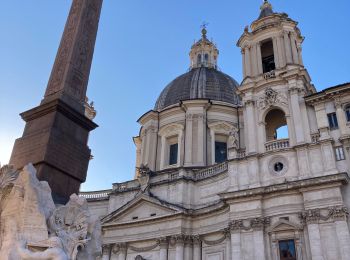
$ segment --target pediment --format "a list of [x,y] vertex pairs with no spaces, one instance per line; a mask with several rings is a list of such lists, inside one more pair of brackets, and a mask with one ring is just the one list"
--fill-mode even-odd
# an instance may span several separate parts
[[292,230],[298,230],[302,229],[302,226],[298,224],[285,220],[280,220],[278,221],[270,227],[268,231],[271,232],[285,231]]
[[109,224],[113,223],[115,224],[129,222],[144,220],[153,218],[157,218],[166,216],[170,216],[176,213],[180,213],[181,209],[174,206],[163,203],[157,199],[148,196],[144,194],[138,197],[127,203],[115,211],[111,213],[102,219],[102,224]]

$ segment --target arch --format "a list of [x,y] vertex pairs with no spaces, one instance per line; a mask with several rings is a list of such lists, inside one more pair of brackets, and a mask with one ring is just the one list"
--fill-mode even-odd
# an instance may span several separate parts
[[[285,113],[284,111],[278,108],[274,108],[269,110],[266,114],[264,119],[265,125],[265,127],[266,141],[270,141],[284,138],[288,138],[288,127],[286,118]],[[287,129],[284,129],[284,134],[281,135],[283,136],[278,136],[279,133],[276,131],[282,127],[284,127]]]

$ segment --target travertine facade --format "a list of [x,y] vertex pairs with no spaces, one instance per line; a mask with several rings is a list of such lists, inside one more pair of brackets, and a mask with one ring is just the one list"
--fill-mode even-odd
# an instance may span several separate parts
[[[111,190],[82,193],[88,199],[91,212],[101,219],[103,239],[103,259],[155,259],[168,260],[279,259],[311,259],[315,260],[350,259],[350,243],[348,209],[350,205],[350,194],[348,173],[350,166],[350,84],[343,84],[317,92],[302,61],[301,46],[303,39],[296,23],[284,13],[274,13],[270,4],[265,0],[258,19],[245,29],[237,44],[241,48],[244,79],[238,87],[234,80],[217,70],[218,51],[213,43],[207,40],[205,30],[201,39],[190,49],[191,71],[174,80],[162,93],[157,102],[155,110],[148,112],[139,119],[141,126],[140,135],[135,137],[137,170],[135,179],[124,183],[115,183]],[[282,139],[278,129],[282,126],[288,129]],[[232,98],[221,93],[232,89]]]

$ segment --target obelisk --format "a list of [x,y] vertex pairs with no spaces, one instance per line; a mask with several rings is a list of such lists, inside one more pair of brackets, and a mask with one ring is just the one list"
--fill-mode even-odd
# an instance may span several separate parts
[[90,157],[90,150],[87,145],[89,132],[98,126],[84,115],[84,105],[97,32],[102,3],[103,0],[73,0],[60,44],[43,100],[40,105],[21,114],[26,123],[23,136],[15,141],[10,161],[16,168],[20,169],[30,162],[36,167],[38,180],[44,180],[48,182],[52,190],[52,194],[56,203],[63,203],[67,202],[71,194],[79,192],[80,184],[85,181]]

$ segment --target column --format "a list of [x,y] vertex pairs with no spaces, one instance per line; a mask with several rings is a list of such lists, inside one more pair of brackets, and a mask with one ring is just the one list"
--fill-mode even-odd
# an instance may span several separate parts
[[244,48],[241,49],[242,59],[242,68],[243,80],[246,76],[246,72],[245,57],[245,52]]
[[182,235],[180,235],[175,237],[176,245],[176,250],[175,255],[176,253],[175,259],[178,260],[184,260],[184,240]]
[[192,134],[193,130],[192,129],[193,115],[191,114],[186,114],[186,124],[185,143],[185,166],[187,166],[192,165]]
[[343,136],[348,135],[347,127],[346,123],[345,112],[342,108],[340,99],[338,98],[334,100],[334,102],[336,110],[336,114],[338,122],[339,128],[342,137]]
[[167,260],[168,256],[168,251],[167,253],[168,247],[168,242],[167,238],[160,238],[159,242],[160,248],[160,254],[159,259],[162,260]]
[[314,106],[316,115],[317,125],[320,132],[320,140],[322,140],[330,138],[329,131],[329,127],[327,115],[325,109],[325,104],[323,103],[319,103],[315,105]]
[[210,129],[211,145],[211,160],[212,158],[211,163],[214,164],[215,164],[215,133],[213,129]]
[[282,35],[278,35],[277,38],[277,49],[279,64],[281,68],[285,66],[286,65],[285,62],[283,53],[284,47],[283,49]]
[[263,228],[261,228],[253,231],[254,249],[254,259],[257,260],[265,260],[265,248],[264,243]]
[[262,64],[261,49],[261,43],[259,42],[256,47],[257,49],[257,62],[258,74],[262,74],[263,72]]
[[161,136],[161,152],[160,157],[161,155],[160,162],[160,169],[163,169],[166,165],[165,159],[167,158],[165,158],[166,152],[166,138],[165,136]]
[[290,42],[289,34],[288,32],[284,32],[284,42],[286,58],[286,62],[287,64],[291,64],[293,62],[292,59],[291,49]]
[[228,260],[232,260],[231,251],[231,235],[229,230],[228,229],[226,233],[225,231],[226,241],[226,255],[225,259]]
[[257,61],[257,47],[255,43],[253,46],[252,44],[251,51],[251,58],[252,72],[252,76],[256,76],[258,74]]
[[241,260],[242,259],[241,252],[241,237],[240,230],[234,230],[232,231],[231,232],[231,255],[233,259]]
[[[300,108],[299,103],[299,90],[296,86],[292,86],[290,89],[291,105],[293,120],[295,133],[296,139],[296,143],[303,143],[305,140],[304,136],[302,120]],[[293,81],[294,82],[289,82],[289,85],[293,85],[297,83]]]
[[254,101],[250,100],[247,100],[245,103],[246,112],[247,118],[246,117],[247,124],[245,124],[245,127],[247,127],[247,132],[248,136],[246,137],[247,149],[247,154],[254,153],[256,152],[256,140],[255,136],[256,128],[254,117],[255,119],[254,110]]
[[272,243],[272,260],[281,260],[279,259],[278,250],[279,250],[278,247],[278,242],[277,240],[273,240]]
[[190,236],[186,237],[185,239],[184,243],[185,241],[184,248],[184,260],[192,260],[193,258],[192,241],[192,237]]
[[299,60],[299,64],[302,65],[303,65],[302,54],[302,48],[300,44],[297,46]]
[[246,76],[251,76],[252,72],[251,74],[251,59],[250,48],[251,47],[247,46],[245,48],[245,59],[246,71],[245,69],[246,73]]
[[280,61],[278,58],[278,48],[277,37],[273,37],[273,51],[274,57],[275,67],[277,68],[281,68]]
[[336,220],[335,223],[336,232],[338,240],[341,255],[341,259],[344,260],[348,259],[350,255],[350,241],[349,228],[347,222],[344,220]]
[[295,64],[299,64],[299,59],[298,55],[296,42],[296,38],[294,33],[291,33],[290,36],[291,45],[292,53],[292,57],[293,61]]
[[180,131],[178,134],[178,150],[177,165],[180,166],[182,165],[181,158],[182,153],[182,149],[183,141],[182,143],[183,135],[183,131]]
[[198,148],[197,151],[197,156],[196,160],[198,165],[203,166],[205,165],[204,158],[204,144],[205,140],[204,135],[204,126],[205,128],[204,121],[204,114],[199,114],[197,118],[198,119],[197,124],[198,122],[198,130],[197,143]]
[[323,255],[321,241],[320,235],[319,224],[317,223],[308,223],[307,226],[309,236],[309,240],[311,252],[312,260],[324,260]]
[[303,260],[302,247],[302,241],[301,243],[300,239],[296,239],[295,241],[295,245],[296,249],[295,247],[296,252],[296,256],[298,260]]
[[118,246],[120,247],[119,251],[120,249],[119,253],[118,260],[126,260],[127,251],[127,247],[126,243],[122,243]]
[[201,260],[201,241],[199,237],[200,236],[194,236],[193,239],[193,260]]

